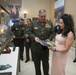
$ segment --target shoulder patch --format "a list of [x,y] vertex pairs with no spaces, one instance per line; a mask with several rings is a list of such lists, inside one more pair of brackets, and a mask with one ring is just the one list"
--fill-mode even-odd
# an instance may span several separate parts
[[35,30],[39,28],[38,27],[34,27]]

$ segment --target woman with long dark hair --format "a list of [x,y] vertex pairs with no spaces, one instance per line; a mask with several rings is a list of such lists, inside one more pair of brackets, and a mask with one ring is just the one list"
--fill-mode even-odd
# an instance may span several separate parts
[[74,29],[74,24],[72,16],[69,14],[64,14],[60,17],[59,22],[60,30],[58,32],[55,38],[55,41],[56,47],[49,46],[48,48],[53,51],[52,61],[51,74],[52,75],[65,75],[65,70],[67,58],[67,54],[70,49],[70,48],[72,45],[74,41],[75,36]]

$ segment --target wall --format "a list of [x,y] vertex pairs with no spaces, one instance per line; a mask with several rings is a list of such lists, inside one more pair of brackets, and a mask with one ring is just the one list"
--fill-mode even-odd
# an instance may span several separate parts
[[76,0],[69,0],[69,3],[68,0],[65,0],[65,11],[64,9],[65,13],[71,14],[73,16],[75,24],[75,33],[76,31],[76,7],[75,9],[76,5]]
[[34,17],[38,17],[38,13],[39,9],[43,9],[42,8],[46,9],[47,13],[47,18],[50,19],[52,14],[51,13],[51,0],[22,0],[22,7],[20,15],[21,13],[21,15],[19,16],[24,17],[23,14],[25,11],[27,15],[26,14],[26,18],[30,18],[29,17],[31,18]]
[[50,4],[51,13],[50,11],[51,15],[50,18],[51,16],[51,20],[53,23],[54,26],[55,24],[54,13],[55,4],[55,0],[51,0],[51,6]]
[[[73,16],[74,22],[75,23],[75,27],[74,28],[75,28],[75,35],[76,35],[76,8],[75,7],[76,7],[76,0],[69,0],[69,1],[68,0],[65,0],[65,10],[64,11],[65,11],[65,13],[71,14]],[[74,44],[76,46],[76,44]],[[75,41],[76,42],[76,40]],[[75,37],[76,37],[76,36]]]

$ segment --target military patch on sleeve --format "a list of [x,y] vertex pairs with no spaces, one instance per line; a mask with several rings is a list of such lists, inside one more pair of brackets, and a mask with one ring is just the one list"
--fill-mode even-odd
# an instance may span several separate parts
[[47,23],[45,26],[45,28],[52,28],[50,27],[52,26]]
[[23,30],[26,28],[22,27]]
[[18,30],[18,28],[15,28],[15,30]]
[[39,28],[38,27],[34,27],[35,30]]

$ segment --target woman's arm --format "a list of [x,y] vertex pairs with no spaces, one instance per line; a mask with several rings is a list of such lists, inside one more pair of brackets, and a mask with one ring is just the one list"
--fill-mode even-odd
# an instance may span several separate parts
[[55,49],[60,52],[65,52],[63,53],[68,52],[74,41],[74,34],[73,33],[69,33],[66,39],[66,43],[64,48],[59,48],[59,47]]
[[54,50],[55,50],[59,52],[66,53],[64,52],[68,52],[74,41],[74,34],[70,32],[69,34],[68,32],[68,35],[66,39],[66,42],[65,47],[55,47],[57,48],[53,47],[47,47],[53,51]]

